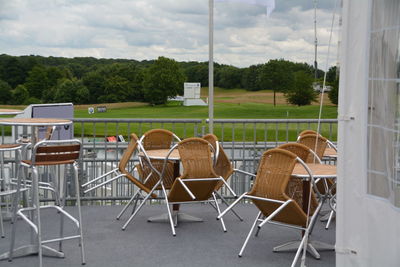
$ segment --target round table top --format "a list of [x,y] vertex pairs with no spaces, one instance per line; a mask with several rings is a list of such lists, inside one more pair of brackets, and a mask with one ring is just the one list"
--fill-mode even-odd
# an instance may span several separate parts
[[24,112],[23,110],[13,109],[0,109],[0,115],[13,115],[20,114]]
[[328,147],[327,147],[324,152],[324,156],[323,154],[324,157],[337,158],[338,155],[336,150],[334,148]]
[[[168,154],[168,151],[169,153],[170,149],[157,149],[155,150],[146,150],[146,153],[150,159],[165,159]],[[171,153],[168,158],[170,160],[180,160],[180,155],[178,149],[174,149]],[[143,156],[144,155],[142,151],[141,153],[140,151],[139,156]]]
[[[315,178],[336,178],[337,176],[337,169],[336,165],[321,164],[315,163],[307,163],[307,165],[310,169],[312,173]],[[291,175],[299,178],[306,178],[310,177],[304,166],[297,162]]]
[[0,125],[4,125],[23,126],[43,126],[62,125],[67,125],[72,123],[72,121],[70,120],[64,119],[44,118],[3,118],[5,119],[0,119]]

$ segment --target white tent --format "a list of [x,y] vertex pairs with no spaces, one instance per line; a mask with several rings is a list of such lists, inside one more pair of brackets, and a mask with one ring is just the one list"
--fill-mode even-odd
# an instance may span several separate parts
[[340,83],[339,100],[339,145],[337,213],[336,245],[337,257],[336,266],[400,266],[400,179],[399,132],[400,112],[399,66],[400,0],[343,0],[343,12]]

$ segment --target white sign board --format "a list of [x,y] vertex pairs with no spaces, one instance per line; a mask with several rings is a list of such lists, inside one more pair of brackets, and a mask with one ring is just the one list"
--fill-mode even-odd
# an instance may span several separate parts
[[200,97],[200,93],[201,87],[200,83],[184,83],[184,98],[187,99],[199,99]]

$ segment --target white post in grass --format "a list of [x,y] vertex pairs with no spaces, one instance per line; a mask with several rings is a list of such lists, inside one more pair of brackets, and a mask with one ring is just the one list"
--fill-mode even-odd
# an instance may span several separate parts
[[213,18],[214,4],[214,0],[209,0],[209,95],[208,99],[209,115],[209,133],[213,133],[214,108],[214,76],[213,50]]

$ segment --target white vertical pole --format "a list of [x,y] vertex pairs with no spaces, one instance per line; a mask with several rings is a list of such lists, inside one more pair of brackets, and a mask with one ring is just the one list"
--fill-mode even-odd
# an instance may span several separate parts
[[213,52],[213,22],[214,0],[209,0],[209,97],[208,101],[209,111],[209,133],[213,133],[214,108],[214,95],[213,97],[214,91],[214,73]]

